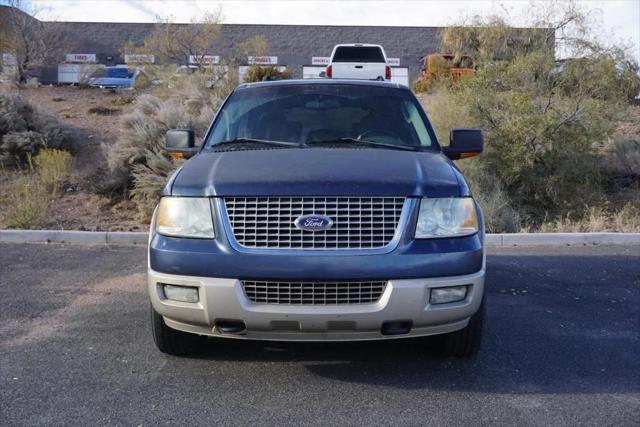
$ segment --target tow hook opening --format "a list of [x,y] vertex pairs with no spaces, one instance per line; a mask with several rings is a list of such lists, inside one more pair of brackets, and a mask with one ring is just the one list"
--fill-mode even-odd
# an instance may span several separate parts
[[215,327],[220,333],[227,334],[238,334],[242,333],[246,330],[246,326],[243,321],[231,320],[220,320],[215,322]]
[[413,324],[411,320],[402,320],[398,321],[393,321],[383,322],[381,330],[382,335],[399,335],[408,334],[412,328]]

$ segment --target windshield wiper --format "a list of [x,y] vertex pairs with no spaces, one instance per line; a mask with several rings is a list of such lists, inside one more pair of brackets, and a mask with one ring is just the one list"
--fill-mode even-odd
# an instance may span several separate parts
[[219,146],[240,143],[251,143],[260,144],[281,146],[294,147],[301,147],[301,145],[297,143],[292,142],[280,141],[267,140],[250,138],[243,138],[237,138],[213,144],[208,148],[214,149]]
[[403,145],[387,143],[365,140],[349,137],[345,137],[343,138],[330,139],[326,140],[310,141],[306,142],[304,145],[322,144],[345,143],[349,143],[358,144],[375,147],[383,147],[402,150],[413,151],[419,151],[420,147],[415,146]]

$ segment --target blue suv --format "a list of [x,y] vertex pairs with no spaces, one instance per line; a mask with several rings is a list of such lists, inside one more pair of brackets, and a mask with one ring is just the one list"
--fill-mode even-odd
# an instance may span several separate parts
[[408,87],[386,82],[335,80],[291,80],[240,85],[227,97],[201,143],[196,147],[193,130],[175,129],[166,134],[166,148],[173,157],[190,158],[171,176],[153,216],[149,243],[148,278],[153,336],[159,350],[182,356],[200,351],[207,336],[246,339],[297,341],[348,341],[424,337],[445,355],[470,356],[478,350],[482,331],[485,260],[483,215],[453,160],[480,154],[484,142],[480,130],[453,129],[449,146],[441,147],[422,107]]

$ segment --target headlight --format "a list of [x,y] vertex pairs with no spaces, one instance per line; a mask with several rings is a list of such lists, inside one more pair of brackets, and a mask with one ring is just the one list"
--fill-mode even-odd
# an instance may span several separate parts
[[415,238],[419,239],[466,236],[478,232],[478,222],[475,204],[472,198],[425,198],[421,200],[419,214],[416,229]]
[[156,221],[156,231],[161,234],[169,236],[195,238],[215,238],[210,201],[206,198],[168,197],[163,197],[159,203]]

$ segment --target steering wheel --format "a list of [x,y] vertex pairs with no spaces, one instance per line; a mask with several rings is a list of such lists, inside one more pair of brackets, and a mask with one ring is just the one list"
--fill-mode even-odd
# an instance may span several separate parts
[[372,129],[363,132],[359,134],[356,138],[358,140],[362,140],[362,139],[366,140],[369,138],[365,138],[365,136],[372,135],[377,135],[390,137],[396,139],[398,138],[398,135],[390,131],[385,130],[381,129]]

